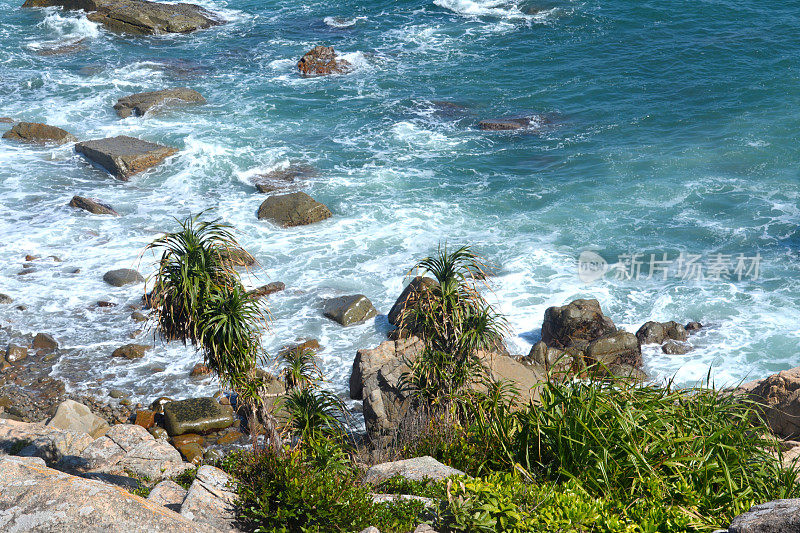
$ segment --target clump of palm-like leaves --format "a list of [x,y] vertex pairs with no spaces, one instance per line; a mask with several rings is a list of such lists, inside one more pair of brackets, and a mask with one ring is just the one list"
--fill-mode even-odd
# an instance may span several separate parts
[[474,280],[483,278],[486,267],[477,255],[467,246],[450,251],[446,245],[439,247],[436,254],[421,261],[414,267],[422,274],[430,274],[438,283],[421,287],[412,304],[404,312],[400,320],[400,329],[406,326],[424,341],[424,348],[418,359],[412,362],[412,370],[407,379],[419,396],[435,401],[451,397],[481,375],[483,367],[478,355],[480,350],[489,350],[501,340],[506,328],[505,320],[494,311],[478,290]]

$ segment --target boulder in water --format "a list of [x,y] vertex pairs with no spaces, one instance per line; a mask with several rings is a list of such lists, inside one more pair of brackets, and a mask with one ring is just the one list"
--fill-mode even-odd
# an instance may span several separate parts
[[115,137],[91,140],[78,143],[75,147],[76,151],[101,166],[118,179],[126,181],[133,175],[156,165],[171,155],[176,153],[177,149],[127,136],[119,136]]
[[205,98],[198,92],[189,88],[181,87],[182,88],[167,89],[133,94],[119,99],[113,107],[117,113],[122,118],[126,118],[132,116],[142,116],[152,109],[156,107],[167,105],[202,104],[206,102]]
[[266,199],[260,206],[258,210],[258,218],[270,220],[283,227],[306,225],[324,220],[332,216],[331,211],[323,204],[315,200],[305,193],[300,192],[272,196]]
[[523,129],[529,127],[532,119],[523,117],[521,118],[493,119],[480,121],[478,125],[479,129],[487,131],[506,131]]
[[110,206],[98,200],[88,198],[75,195],[69,203],[68,206],[75,208],[81,209],[93,214],[105,214],[119,216],[119,214]]
[[129,269],[117,269],[115,270],[109,271],[104,274],[103,279],[106,283],[116,287],[120,287],[131,284],[141,283],[145,281],[141,274],[135,270]]
[[345,296],[325,300],[323,311],[324,316],[344,326],[356,325],[362,323],[378,314],[371,301],[365,296],[361,294]]
[[136,344],[127,344],[115,349],[112,353],[112,357],[121,357],[130,360],[143,358],[146,352],[152,348],[153,346]]
[[335,52],[333,47],[317,46],[304,55],[298,62],[297,67],[301,74],[305,76],[316,76],[345,73],[351,70],[352,66],[349,62],[343,59],[337,59]]
[[558,307],[551,307],[546,310],[542,327],[542,339],[547,345],[561,349],[573,346],[584,346],[593,341],[616,331],[616,328],[612,320],[604,315],[597,300],[578,299],[566,305]]
[[59,145],[78,141],[72,134],[60,128],[39,123],[23,122],[19,122],[8,131],[3,134],[2,138],[36,144],[55,144]]

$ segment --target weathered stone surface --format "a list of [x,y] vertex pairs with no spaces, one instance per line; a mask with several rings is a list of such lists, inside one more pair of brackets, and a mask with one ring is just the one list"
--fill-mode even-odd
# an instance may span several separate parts
[[438,286],[438,282],[429,277],[417,276],[406,286],[392,307],[387,317],[389,322],[397,327],[401,327],[401,321],[405,322],[404,327],[412,333],[417,329],[410,323],[410,319],[404,316],[406,309],[410,309],[418,300],[421,295],[431,287]]
[[109,271],[104,274],[103,279],[106,283],[116,287],[120,287],[131,284],[137,284],[145,281],[141,274],[135,270],[129,269],[117,269],[115,270]]
[[59,145],[78,141],[73,135],[60,128],[39,123],[19,122],[9,130],[3,134],[2,138],[37,144],[55,144]]
[[692,333],[697,331],[703,328],[703,326],[700,322],[692,321],[687,323],[684,327],[684,329],[688,332]]
[[688,333],[685,329],[684,326],[674,321],[673,321],[663,323],[664,328],[665,332],[667,338],[677,341],[686,341],[688,338]]
[[675,355],[682,355],[690,352],[694,349],[688,343],[675,341],[670,339],[662,345],[662,351],[664,354]]
[[178,151],[177,149],[127,136],[119,136],[108,138],[91,140],[78,143],[74,146],[76,151],[104,168],[111,174],[120,180],[127,181],[131,176],[154,166]]
[[6,456],[0,458],[0,522],[3,531],[54,532],[70,533],[80,531],[102,532],[107,531],[190,532],[209,531],[201,525],[195,524],[180,515],[154,503],[133,495],[123,489],[97,481],[81,478],[31,463],[29,459]]
[[211,13],[198,5],[182,3],[170,4],[140,0],[26,0],[22,7],[40,7],[57,6],[73,10],[80,9],[89,12],[88,18],[105,26],[112,31],[136,34],[186,33],[222,23]]
[[177,448],[180,453],[186,461],[196,466],[200,465],[202,463],[204,455],[204,451],[202,446],[196,443],[187,443]]
[[753,506],[748,512],[734,518],[728,529],[728,533],[797,533],[800,529],[800,499],[780,499]]
[[119,99],[113,107],[117,113],[122,118],[126,118],[132,116],[142,116],[155,107],[159,107],[167,105],[204,104],[207,100],[198,92],[188,88],[182,87],[133,94]]
[[598,364],[605,368],[609,368],[612,364],[626,364],[637,368],[642,366],[642,360],[641,349],[638,340],[634,334],[620,330],[609,334],[590,342],[585,351],[585,357],[587,364]]
[[136,344],[127,344],[115,349],[112,353],[112,357],[119,357],[131,360],[134,359],[139,359],[143,357],[148,350],[152,349],[153,346]]
[[147,441],[142,441],[125,454],[117,466],[124,472],[129,472],[140,477],[144,476],[152,480],[159,480],[168,478],[176,467],[181,467],[183,462],[179,451],[165,441],[151,439]]
[[344,326],[356,325],[362,323],[371,318],[375,317],[378,313],[370,300],[362,294],[346,296],[328,299],[324,302],[323,311],[324,316]]
[[193,368],[190,373],[190,377],[199,377],[206,376],[212,373],[211,369],[202,363],[197,363]]
[[285,290],[285,284],[282,282],[272,282],[254,289],[250,291],[251,295],[256,298],[260,298]]
[[119,214],[110,206],[97,200],[75,195],[69,203],[68,206],[75,208],[81,209],[93,214],[105,214],[119,216]]
[[108,437],[103,436],[95,440],[81,452],[79,456],[66,456],[56,465],[58,469],[71,472],[80,473],[92,471],[104,471],[109,470],[120,462],[125,455],[125,451]]
[[235,420],[232,408],[220,404],[212,398],[192,398],[168,403],[163,406],[165,426],[170,436],[181,435],[187,433],[205,433],[210,431],[224,429],[232,425]]
[[0,304],[9,304],[13,303],[14,299],[9,296],[5,294],[0,294]]
[[155,425],[155,412],[151,410],[140,410],[136,412],[135,420],[135,424],[140,426],[145,429],[149,429]]
[[46,333],[38,333],[33,340],[33,348],[36,350],[48,351],[52,351],[58,349],[58,343],[53,336]]
[[314,339],[310,339],[303,342],[288,346],[281,350],[279,355],[283,356],[292,352],[299,353],[305,352],[307,351],[316,352],[320,350],[320,345],[318,340]]
[[523,362],[535,364],[541,366],[547,371],[563,372],[571,369],[574,364],[574,359],[573,354],[577,357],[582,357],[582,352],[570,349],[562,350],[548,346],[542,341],[533,345],[528,355]]
[[369,468],[364,477],[364,482],[373,485],[377,485],[395,476],[400,476],[412,481],[421,481],[427,478],[434,480],[441,480],[452,476],[461,475],[465,475],[464,472],[445,465],[439,462],[432,457],[428,456],[424,456],[405,460],[396,461],[375,465]]
[[478,126],[480,130],[495,131],[503,131],[523,129],[529,127],[532,119],[523,117],[521,118],[491,119],[481,121]]
[[204,524],[220,531],[239,531],[235,526],[235,519],[234,502],[237,497],[230,484],[231,478],[221,470],[212,466],[204,465],[199,468],[195,479],[190,487],[181,507],[181,515],[199,524]]
[[53,418],[48,421],[47,426],[73,431],[78,431],[86,433],[95,438],[102,436],[109,430],[109,426],[106,421],[91,412],[88,407],[73,400],[65,400],[59,405]]
[[317,46],[304,55],[298,62],[297,67],[301,74],[305,76],[315,76],[346,73],[353,67],[348,61],[337,57],[333,47]]
[[636,333],[637,338],[641,344],[661,344],[666,337],[666,333],[663,324],[653,321],[648,321],[639,328]]
[[332,213],[325,205],[315,200],[303,192],[296,192],[268,197],[260,206],[257,215],[259,219],[269,220],[283,227],[289,227],[312,224],[331,217]]
[[28,354],[28,350],[27,347],[12,344],[7,347],[7,350],[5,355],[7,361],[12,363],[15,362],[20,361],[26,358]]
[[18,455],[32,457],[40,457],[49,465],[54,465],[66,457],[72,457],[79,456],[94,440],[89,434],[79,431],[53,430],[47,434],[37,437],[26,447],[21,450]]
[[603,336],[616,331],[613,321],[604,315],[597,300],[578,299],[564,306],[548,308],[545,313],[542,328],[542,339],[547,345],[562,349],[567,347],[584,345]]
[[744,384],[735,392],[745,395],[762,406],[761,416],[775,434],[784,438],[800,438],[800,367],[788,370],[779,372],[764,379]]
[[140,444],[144,442],[153,442],[154,438],[146,429],[138,425],[132,424],[116,424],[109,429],[105,435],[120,447],[127,453],[134,449]]
[[169,480],[165,480],[154,486],[147,498],[147,500],[155,504],[163,506],[175,512],[180,512],[180,508],[185,498],[188,491],[173,481]]

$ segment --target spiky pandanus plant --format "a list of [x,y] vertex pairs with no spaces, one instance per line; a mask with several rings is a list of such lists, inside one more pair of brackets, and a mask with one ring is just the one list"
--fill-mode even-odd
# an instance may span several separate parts
[[484,278],[486,266],[467,245],[450,252],[445,244],[439,247],[435,255],[422,260],[414,267],[421,275],[430,274],[439,284],[420,285],[420,292],[400,318],[400,328],[410,330],[424,342],[424,347],[420,356],[411,363],[411,371],[406,379],[418,396],[434,403],[451,398],[468,384],[481,376],[483,367],[477,353],[482,350],[489,350],[501,340],[507,328],[504,318],[495,312],[478,290],[474,280]]

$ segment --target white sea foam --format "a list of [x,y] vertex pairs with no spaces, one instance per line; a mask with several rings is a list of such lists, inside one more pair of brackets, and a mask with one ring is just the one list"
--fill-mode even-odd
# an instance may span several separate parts
[[557,8],[530,13],[523,12],[516,3],[506,0],[434,0],[433,3],[438,6],[462,15],[469,16],[482,16],[497,17],[509,19],[523,19],[529,21],[541,22],[544,21],[557,12]]
[[335,28],[346,28],[355,26],[359,21],[368,19],[364,16],[360,16],[349,18],[345,17],[333,16],[328,16],[323,19],[324,23],[329,26]]

